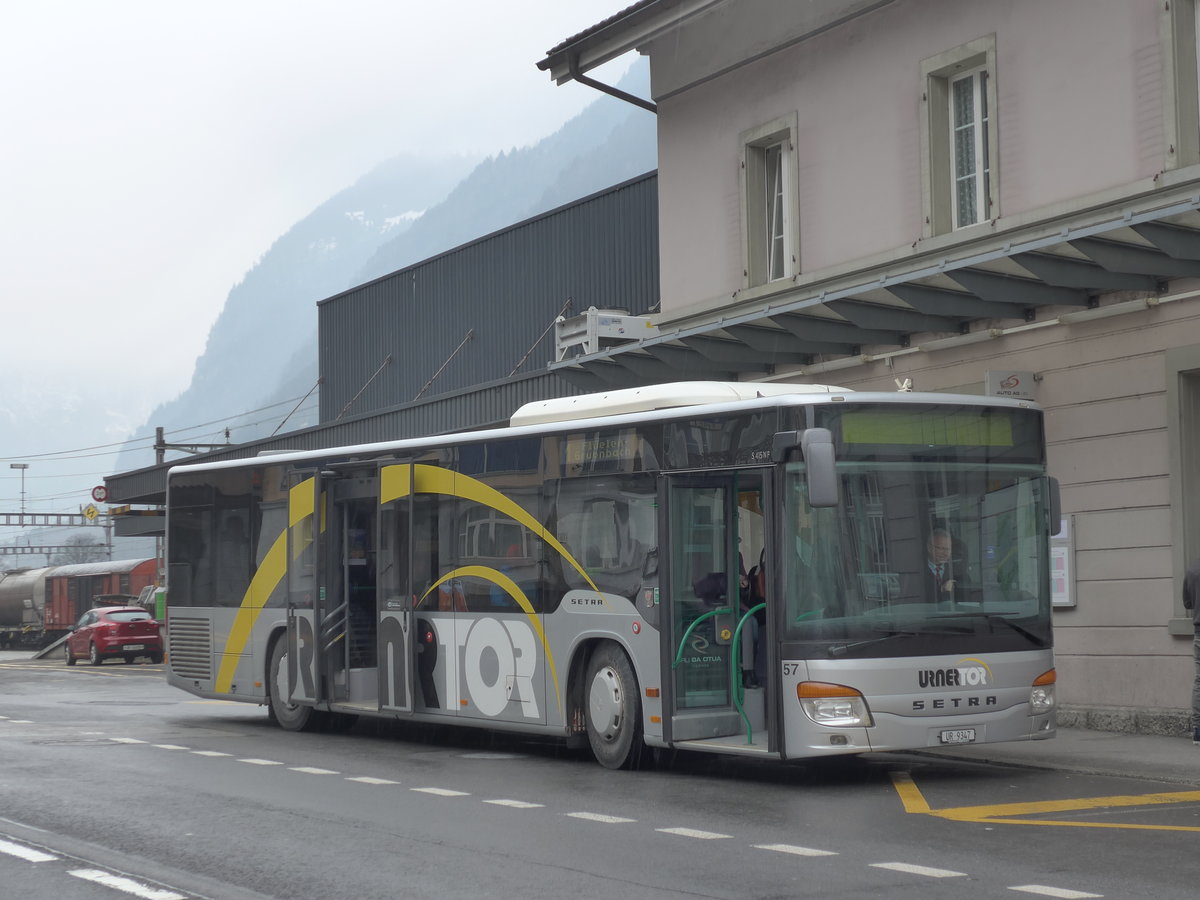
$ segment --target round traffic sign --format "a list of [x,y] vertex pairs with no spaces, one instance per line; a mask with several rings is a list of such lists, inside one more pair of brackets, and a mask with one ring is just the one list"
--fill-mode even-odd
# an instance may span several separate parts
[[91,492],[92,499],[98,502],[105,502],[108,497],[108,492],[106,486],[100,485],[93,488]]

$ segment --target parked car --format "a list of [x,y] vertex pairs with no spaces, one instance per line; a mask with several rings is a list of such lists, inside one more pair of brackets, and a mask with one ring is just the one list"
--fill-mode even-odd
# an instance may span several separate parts
[[78,659],[86,659],[93,665],[100,665],[107,657],[122,657],[129,664],[139,657],[149,657],[152,663],[161,663],[164,657],[162,638],[158,622],[143,608],[134,606],[111,606],[91,609],[82,616],[68,635],[64,643],[65,661],[68,666],[74,665]]

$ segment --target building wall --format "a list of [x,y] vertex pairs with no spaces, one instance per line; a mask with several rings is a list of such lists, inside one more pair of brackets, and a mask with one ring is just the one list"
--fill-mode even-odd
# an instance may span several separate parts
[[[795,163],[799,206],[800,283],[835,272],[853,262],[887,253],[914,253],[923,251],[921,62],[973,40],[995,35],[997,109],[991,111],[1000,155],[993,168],[998,182],[999,218],[996,229],[1036,211],[1051,213],[1092,195],[1150,178],[1168,166],[1165,132],[1163,6],[1151,0],[1008,0],[1000,4],[986,0],[897,1],[677,93],[659,97],[660,225],[663,312],[669,316],[699,305],[729,302],[742,287],[741,133],[789,112],[799,115]],[[690,51],[711,42],[711,29],[727,27],[730,41],[761,52],[752,35],[738,35],[735,13],[750,4],[731,4],[727,18],[687,26],[650,49],[655,92],[687,84],[686,68],[704,66]],[[786,32],[789,18],[807,16],[808,4],[773,4],[772,27]]]

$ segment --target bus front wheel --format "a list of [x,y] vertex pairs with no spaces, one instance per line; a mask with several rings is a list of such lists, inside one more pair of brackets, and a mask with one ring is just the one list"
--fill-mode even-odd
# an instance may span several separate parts
[[623,650],[615,644],[606,641],[595,650],[588,665],[586,680],[586,724],[589,741],[594,755],[601,764],[611,769],[636,768],[644,750],[639,691],[632,665]]
[[309,731],[320,727],[322,714],[311,707],[288,702],[289,686],[287,671],[287,640],[281,636],[272,646],[268,675],[269,704],[268,711],[270,719],[284,729],[291,731]]

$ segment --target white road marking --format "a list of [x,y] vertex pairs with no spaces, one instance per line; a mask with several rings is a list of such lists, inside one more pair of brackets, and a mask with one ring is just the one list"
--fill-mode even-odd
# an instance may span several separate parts
[[523,801],[510,799],[495,799],[483,801],[486,803],[501,806],[520,809],[543,808],[544,804]]
[[955,877],[966,877],[966,873],[897,862],[881,863],[869,864],[873,867],[919,875],[936,878]]
[[471,753],[460,754],[460,758],[482,760],[505,760],[524,759],[526,755],[514,753],[492,752],[475,752]]
[[33,720],[7,719],[8,724],[34,724]]
[[185,895],[171,891],[152,888],[145,884],[134,880],[98,870],[88,869],[69,871],[73,876],[109,887],[148,900],[186,900]]
[[[157,889],[131,879],[96,870],[76,870],[69,873],[74,876],[120,890],[146,900],[186,900],[185,896],[172,891]],[[1010,886],[1007,890],[1066,900],[1094,900],[1105,895],[1041,885]],[[934,878],[967,877],[966,873],[898,862],[869,864],[873,867]],[[0,840],[0,852],[34,862],[51,861],[60,858],[35,849]],[[837,852],[786,844],[758,844],[754,848],[804,857],[836,856]],[[654,829],[662,833],[705,840],[730,839],[731,835],[680,827]],[[573,818],[608,824],[635,823],[636,819],[589,812],[570,812],[563,814]],[[483,800],[488,804],[517,809],[544,808],[544,804],[510,799]],[[409,789],[443,798],[469,796],[468,792],[432,787]],[[400,784],[398,781],[368,776],[353,776],[344,780],[377,786]],[[314,767],[302,766],[288,768],[299,773],[318,775],[338,775],[337,771]],[[255,758],[242,758],[239,762],[263,766],[284,765],[278,761]],[[209,757],[233,757],[229,753],[207,750],[190,750],[193,755]],[[147,744],[144,740],[115,736],[111,741],[121,744]],[[153,744],[155,748],[169,750],[189,750],[185,746],[170,744]],[[0,715],[0,720],[13,724],[34,724],[33,720],[14,720]]]
[[58,857],[35,849],[18,844],[9,842],[4,840],[0,840],[0,852],[23,859],[30,862],[43,862],[56,860]]
[[570,812],[565,814],[570,817],[586,820],[610,824],[632,823],[638,821],[634,819],[600,814],[587,812]]
[[1057,898],[1064,900],[1086,900],[1086,898],[1100,898],[1105,895],[1037,885],[1010,886],[1009,890],[1022,892]]
[[753,845],[755,848],[801,856],[810,857],[817,857],[839,855],[836,852],[803,847],[785,844],[771,844],[767,845]]
[[730,835],[705,831],[682,827],[673,827],[671,828],[658,828],[656,831],[663,833],[706,840],[721,839],[727,839],[733,837]]

